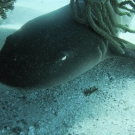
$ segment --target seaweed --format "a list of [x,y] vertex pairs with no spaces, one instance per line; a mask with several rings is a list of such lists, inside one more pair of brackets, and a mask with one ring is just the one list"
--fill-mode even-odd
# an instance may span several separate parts
[[14,2],[16,2],[16,0],[0,0],[0,15],[2,19],[6,19],[7,17],[6,12],[9,10],[13,10],[14,8]]

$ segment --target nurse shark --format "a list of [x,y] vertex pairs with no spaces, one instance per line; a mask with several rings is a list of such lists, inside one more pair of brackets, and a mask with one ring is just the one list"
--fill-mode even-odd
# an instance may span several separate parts
[[[72,80],[94,67],[99,63],[108,58],[119,56],[129,57],[130,58],[135,59],[135,48],[129,48],[123,47],[124,54],[120,53],[108,40],[104,38],[99,34],[92,28],[78,22],[73,19],[70,5],[67,5],[57,10],[52,12],[38,17],[34,19],[29,21],[25,24],[17,31],[7,37],[5,43],[0,52],[0,83],[2,83],[9,86],[21,88],[38,88],[42,87],[45,88],[51,88]],[[97,21],[97,25],[101,25]]]

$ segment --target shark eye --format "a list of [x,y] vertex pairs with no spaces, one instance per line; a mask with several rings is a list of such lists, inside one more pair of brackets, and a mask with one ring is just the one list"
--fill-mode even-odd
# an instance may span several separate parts
[[67,56],[64,56],[64,58],[63,56],[61,60],[66,60]]
[[63,51],[58,54],[57,55],[58,60],[62,61],[66,60],[68,56],[66,51]]

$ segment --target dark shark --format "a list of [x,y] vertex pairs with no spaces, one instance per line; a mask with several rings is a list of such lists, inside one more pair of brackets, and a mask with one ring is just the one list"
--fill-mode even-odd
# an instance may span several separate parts
[[[8,36],[4,45],[0,52],[0,82],[6,85],[22,88],[37,88],[41,87],[48,88],[54,87],[66,82],[70,81],[92,68],[99,63],[108,58],[113,57],[118,55],[121,56],[109,43],[108,41],[103,38],[90,28],[84,25],[80,24],[73,19],[69,4],[68,5],[57,10],[47,14],[43,15],[32,20],[28,22],[24,25],[17,31],[15,33]],[[133,58],[134,60],[135,56],[134,50],[125,48],[125,54],[122,56]]]

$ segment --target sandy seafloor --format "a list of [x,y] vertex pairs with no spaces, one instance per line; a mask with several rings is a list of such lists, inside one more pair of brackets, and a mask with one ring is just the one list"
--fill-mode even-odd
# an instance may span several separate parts
[[[96,67],[72,81],[64,84],[58,87],[47,90],[46,89],[42,89],[30,91],[26,91],[22,89],[13,88],[0,84],[0,135],[135,135],[135,60],[125,58],[116,57],[107,60],[97,65]],[[0,48],[4,45],[5,39],[8,35],[12,33],[23,24],[29,20],[35,17],[43,14],[60,6],[64,5],[70,1],[52,0],[53,4],[49,1],[49,2],[42,0],[37,1],[35,0],[31,3],[32,1],[18,0],[15,7],[14,11],[8,13],[8,19],[3,21],[4,20],[0,19]],[[98,90],[90,95],[84,95],[84,91],[95,86]],[[124,35],[126,38],[129,37],[129,40],[135,41],[135,36],[130,36]]]

